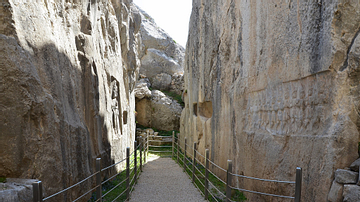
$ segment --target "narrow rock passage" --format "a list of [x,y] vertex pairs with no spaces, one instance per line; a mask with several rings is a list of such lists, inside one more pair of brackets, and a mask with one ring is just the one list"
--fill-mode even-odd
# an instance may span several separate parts
[[201,194],[192,183],[188,176],[183,171],[183,169],[170,158],[159,158],[155,159],[148,159],[151,160],[144,167],[143,171],[140,176],[139,180],[130,196],[130,202],[169,202],[201,202],[206,201]]

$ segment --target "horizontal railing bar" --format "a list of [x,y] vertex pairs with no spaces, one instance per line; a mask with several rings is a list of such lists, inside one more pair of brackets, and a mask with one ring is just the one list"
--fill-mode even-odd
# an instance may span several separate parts
[[221,170],[225,172],[227,172],[227,170],[226,170],[223,168],[222,168],[213,162],[209,159],[208,159],[210,163]]
[[216,175],[209,169],[208,168],[209,173],[210,173],[214,176],[220,181],[225,184],[227,183],[221,179]]
[[219,190],[209,179],[208,182],[208,183],[212,185],[213,188],[215,188],[215,190],[223,196],[226,197],[226,195]]
[[114,187],[103,195],[102,198],[103,198],[112,191],[119,186],[125,182],[128,178],[128,177],[123,180],[123,181],[119,183]]
[[148,140],[148,142],[154,142],[167,143],[172,143],[172,141],[166,141],[152,140]]
[[208,191],[208,192],[216,202],[219,202],[216,198],[211,191],[212,190],[207,189]]
[[172,136],[158,136],[150,135],[147,137],[160,138],[172,138]]
[[204,156],[199,152],[196,150],[195,150],[197,154],[198,154],[204,158],[206,157]]
[[126,171],[127,170],[122,170],[124,171],[119,172],[108,179],[104,181],[101,183],[102,185],[114,178],[120,174]]
[[116,197],[112,202],[114,202],[127,191],[128,188],[126,188],[123,192]]
[[154,145],[149,145],[149,147],[163,148],[171,148],[173,146],[154,146],[156,145],[152,146]]
[[115,166],[115,165],[119,164],[124,161],[127,160],[125,159],[127,158],[123,159],[120,161],[109,166],[105,168],[101,169],[101,173],[102,172],[110,168]]
[[197,159],[194,160],[198,161],[196,162],[205,168],[206,166],[203,164]]
[[[194,175],[195,177],[200,183],[204,188],[205,186],[201,181],[196,174]],[[194,181],[194,183],[195,183],[195,182]]]
[[157,151],[153,150],[149,150],[147,151],[152,152],[165,153],[171,153],[173,151]]
[[75,184],[67,188],[52,195],[43,199],[43,201],[47,200],[64,192],[80,184],[94,176],[100,172],[98,171],[94,173],[86,178]]
[[200,174],[204,177],[206,176],[196,167],[198,166],[194,166]]
[[[93,191],[101,185],[98,185],[96,186],[88,191],[88,192],[85,193],[73,201],[74,202],[78,201],[80,199],[86,195]],[[44,202],[44,199],[43,200]]]
[[291,199],[295,199],[295,197],[287,196],[277,195],[273,194],[265,193],[254,191],[243,189],[235,187],[232,187],[230,186],[231,189],[235,189],[237,190],[251,193],[264,195],[276,197],[285,198]]
[[231,173],[231,175],[238,177],[246,178],[249,179],[262,181],[269,182],[285,183],[291,184],[295,184],[295,181],[285,181],[271,180],[258,178],[252,177],[241,175]]

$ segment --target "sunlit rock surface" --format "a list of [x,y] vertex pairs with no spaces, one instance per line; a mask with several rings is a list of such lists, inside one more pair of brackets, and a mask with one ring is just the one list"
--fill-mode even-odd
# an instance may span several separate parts
[[[226,169],[228,158],[233,161],[234,173],[260,178],[295,181],[295,170],[297,166],[303,167],[303,190],[302,201],[326,202],[336,169],[348,167],[358,156],[358,148],[360,124],[360,70],[359,66],[360,46],[360,4],[354,1],[281,1],[277,0],[269,2],[251,1],[229,1],[225,0],[213,1],[194,0],[185,60],[185,84],[184,95],[185,107],[181,119],[181,143],[187,136],[189,146],[194,142],[199,142],[198,148],[203,155],[205,148],[210,149],[211,160]],[[263,183],[252,180],[234,179],[234,185],[251,190],[284,195],[293,195],[294,187],[281,184]],[[263,196],[246,193],[249,201],[271,201],[276,199]],[[225,173],[214,168],[214,171],[225,178]]]

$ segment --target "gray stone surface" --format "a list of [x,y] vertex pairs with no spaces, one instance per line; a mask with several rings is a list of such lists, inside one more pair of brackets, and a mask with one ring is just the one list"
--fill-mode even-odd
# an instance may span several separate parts
[[344,185],[343,196],[343,202],[359,202],[360,200],[360,186],[354,185]]
[[343,200],[343,195],[342,197],[343,191],[343,185],[338,183],[334,180],[332,184],[331,188],[328,195],[328,201],[331,202],[342,202]]
[[[183,65],[184,61],[185,49],[180,45],[175,42],[164,30],[157,26],[153,19],[144,11],[141,10],[140,14],[142,21],[140,29],[142,43],[140,55],[141,59],[141,64],[140,73],[148,77],[153,85],[154,89],[161,90],[170,90],[180,95],[183,89],[181,85],[175,85],[171,82],[174,80],[183,84],[183,78],[177,76],[180,74],[182,75],[184,71]],[[167,76],[165,83],[164,81],[164,75],[169,75],[170,75],[170,80]],[[162,74],[161,78],[158,77]]]
[[[358,158],[358,147],[360,124],[360,93],[360,73],[359,69],[360,41],[359,31],[360,23],[360,4],[354,1],[343,2],[339,1],[250,1],[206,1],[194,0],[189,29],[189,36],[186,50],[184,79],[185,83],[184,94],[185,108],[182,114],[180,128],[180,143],[184,142],[182,137],[187,137],[189,145],[199,141],[199,150],[204,155],[205,148],[210,149],[211,159],[222,167],[226,167],[227,159],[233,159],[234,172],[269,179],[295,180],[295,167],[301,166],[304,170],[302,202],[326,202],[336,168],[345,168]],[[262,187],[262,191],[272,193],[280,190],[283,194],[293,191],[290,187],[281,189],[255,181],[250,182],[239,180],[238,185],[243,188],[253,190]],[[249,201],[269,201],[268,197],[248,194]]]
[[356,184],[358,180],[359,174],[358,176],[358,172],[356,172],[348,170],[343,169],[339,169],[335,171],[335,181],[341,184]]
[[360,158],[358,159],[351,164],[350,167],[351,170],[357,172],[359,171],[360,162]]
[[135,96],[136,98],[141,99],[146,98],[150,98],[151,96],[151,91],[149,89],[149,83],[144,80],[146,79],[140,79],[142,80],[138,81],[136,85],[134,90]]
[[136,107],[137,115],[136,119],[139,124],[148,127],[152,127],[161,130],[169,131],[172,130],[179,130],[180,118],[182,110],[181,105],[171,98],[160,91],[156,90],[153,90],[150,99],[142,99],[136,101]]
[[31,179],[23,179],[11,178],[7,178],[7,182],[5,183],[0,183],[0,201],[5,202],[29,202],[33,201],[33,194],[32,183],[37,181],[39,180]]
[[157,89],[161,91],[169,91],[172,80],[172,79],[171,75],[165,73],[161,73],[161,74],[156,75],[155,79],[154,77],[153,79],[152,86],[155,88],[153,89]]
[[[138,56],[140,49],[140,38],[139,34],[141,19],[139,12],[130,0],[106,1],[45,1],[5,0],[0,3],[0,132],[0,176],[24,178],[37,178],[43,181],[44,195],[48,196],[83,179],[94,172],[95,159],[101,156],[104,166],[121,159],[125,156],[125,147],[132,147],[135,136],[135,97],[133,91],[141,62]],[[93,184],[93,179],[72,190],[74,194],[67,195],[69,201],[87,191]],[[52,200],[62,201],[62,195]]]

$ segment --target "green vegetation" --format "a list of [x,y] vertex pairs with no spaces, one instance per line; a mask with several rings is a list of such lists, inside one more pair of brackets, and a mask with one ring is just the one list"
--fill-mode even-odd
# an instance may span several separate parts
[[[221,194],[222,192],[222,194],[226,195],[226,188],[224,183],[217,179],[213,174],[209,173],[209,181],[221,192],[220,194],[215,188],[211,188],[211,193],[216,197],[216,200],[212,197],[210,193],[208,194],[209,198],[208,200],[212,202],[213,201],[226,201],[225,196],[224,198]],[[204,195],[205,186],[204,188],[205,180],[205,168],[200,164],[196,163],[195,175],[196,175],[195,181],[194,181],[197,187],[199,188],[203,195]],[[246,201],[247,199],[242,192],[241,192],[237,190],[232,190],[232,195],[231,200],[236,201]],[[188,157],[186,157],[187,161],[186,165],[187,165],[186,171],[189,176],[192,176],[192,159]],[[184,163],[182,162],[183,158],[183,154],[180,150],[179,158],[181,158],[178,163],[181,167],[184,167]],[[176,157],[172,158],[176,161]],[[211,187],[210,183],[209,183],[209,187]],[[176,153],[176,147],[175,149],[174,153],[175,151]]]
[[[126,190],[126,181],[124,182],[123,181],[126,179],[126,169],[125,169],[119,173],[114,179],[109,181],[102,185],[102,193],[103,197],[106,194],[102,201],[106,202],[111,201],[113,201],[116,197],[117,199],[114,201],[118,202],[122,202],[126,201],[126,192],[118,198],[117,197],[121,194]],[[135,180],[131,181],[134,177],[134,173],[133,168],[134,170],[134,164],[133,159],[134,161],[134,157],[133,154],[130,158],[130,178],[129,176],[130,182],[130,189],[131,191],[131,187],[135,186]],[[139,165],[140,167],[140,150],[137,150],[137,176],[139,176],[141,171],[140,170]],[[92,196],[88,202],[93,202],[97,201],[96,199],[96,195],[95,191],[92,195]],[[123,182],[122,184],[117,187],[115,186],[122,182]],[[107,178],[106,177],[103,181],[107,180]],[[111,191],[109,190],[114,189]]]
[[0,177],[0,183],[5,183],[6,181],[6,177]]
[[[154,130],[154,132],[158,132],[159,134],[159,136],[172,136],[172,132],[174,131],[167,131],[159,130],[155,128],[150,128]],[[142,125],[138,124],[136,124],[136,128],[145,129],[147,129],[151,127],[146,127]],[[177,133],[179,133],[179,131],[175,131],[175,137],[177,137]]]
[[163,93],[171,97],[175,100],[183,107],[185,106],[183,101],[181,97],[181,95],[179,95],[174,92],[166,91],[162,91]]

